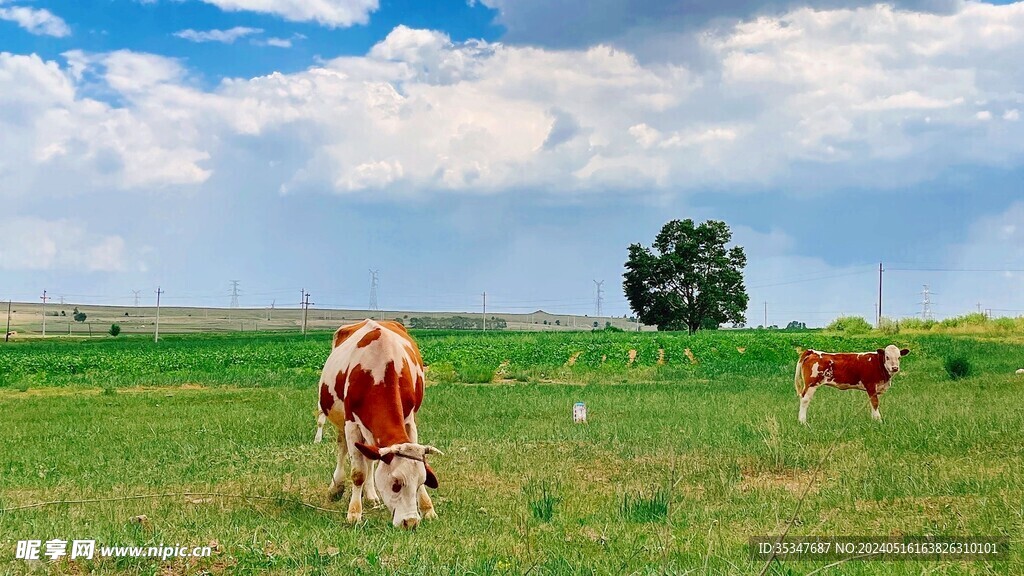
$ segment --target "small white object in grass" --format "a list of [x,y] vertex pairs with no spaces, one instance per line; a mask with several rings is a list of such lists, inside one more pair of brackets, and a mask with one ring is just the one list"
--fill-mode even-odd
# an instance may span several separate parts
[[576,402],[573,407],[573,419],[574,423],[582,423],[586,422],[587,418],[587,412],[585,403],[581,402]]
[[1024,368],[1023,368],[1016,370],[1016,374],[1019,375],[1024,375]]

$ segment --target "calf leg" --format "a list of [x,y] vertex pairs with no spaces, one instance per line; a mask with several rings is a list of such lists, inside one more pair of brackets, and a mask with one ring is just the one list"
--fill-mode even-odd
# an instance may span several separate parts
[[355,442],[365,442],[361,431],[355,422],[345,422],[345,438],[351,465],[352,491],[347,518],[350,523],[354,523],[360,521],[362,517],[362,497],[363,487],[370,467],[367,460],[355,446]]
[[799,416],[799,422],[803,424],[807,424],[807,410],[818,386],[808,386],[804,391],[800,399]]
[[[421,485],[418,490],[418,502],[420,511],[425,519],[437,519],[436,511],[425,485]],[[405,426],[408,435],[412,443],[418,443],[418,431],[414,420],[411,415]]]
[[882,418],[878,409],[879,404],[879,400],[877,395],[874,394],[869,396],[870,403],[872,407],[872,418],[877,421],[881,421]]

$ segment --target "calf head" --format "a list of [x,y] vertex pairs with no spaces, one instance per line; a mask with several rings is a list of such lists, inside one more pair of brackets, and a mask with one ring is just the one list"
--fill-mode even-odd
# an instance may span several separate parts
[[910,353],[908,349],[900,349],[894,345],[890,345],[883,349],[878,349],[877,352],[882,362],[883,367],[890,376],[900,371],[900,358]]
[[391,512],[393,526],[411,529],[417,526],[421,518],[418,503],[418,491],[422,485],[435,490],[438,486],[437,478],[426,461],[427,454],[444,454],[433,446],[410,443],[397,444],[382,448],[356,442],[356,446],[365,457],[379,462],[374,473],[374,481],[382,500]]

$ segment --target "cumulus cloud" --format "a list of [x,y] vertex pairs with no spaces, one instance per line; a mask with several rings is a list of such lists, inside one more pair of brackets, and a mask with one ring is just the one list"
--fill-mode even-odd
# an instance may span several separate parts
[[227,44],[232,44],[237,40],[244,37],[262,33],[263,29],[246,27],[235,27],[225,30],[214,29],[205,31],[198,31],[191,29],[186,29],[175,33],[174,36],[197,43],[212,42],[217,42]]
[[57,37],[65,37],[71,35],[71,29],[62,18],[45,9],[39,9],[22,6],[0,7],[0,20],[5,20],[15,22],[22,28],[33,34]]
[[120,236],[114,235],[107,236],[91,233],[71,220],[48,220],[31,217],[0,218],[0,227],[4,232],[0,237],[0,269],[16,271],[21,270],[54,270],[63,269],[71,271],[104,272],[122,271],[126,266],[125,242]]
[[379,8],[379,0],[212,0],[201,0],[226,11],[250,11],[271,14],[291,21],[304,22],[314,22],[331,27],[347,27],[368,22],[370,14]]
[[[1024,156],[1024,127],[1016,121],[1024,80],[1018,64],[1024,52],[1024,3],[1002,6],[966,2],[948,14],[913,13],[886,6],[822,11],[806,8],[688,35],[701,49],[706,64],[699,68],[680,62],[641,62],[631,53],[604,45],[578,50],[557,50],[471,41],[458,44],[442,33],[399,26],[364,56],[332,59],[300,72],[225,81],[210,91],[195,86],[179,61],[126,51],[99,55],[68,54],[66,66],[32,57],[6,55],[0,59],[0,99],[32,114],[0,115],[0,124],[16,136],[8,171],[93,172],[123,188],[201,184],[215,171],[245,169],[228,165],[233,140],[248,139],[288,147],[304,160],[272,184],[286,194],[310,189],[349,193],[380,189],[400,194],[426,194],[442,190],[492,194],[531,188],[562,195],[614,189],[675,193],[710,187],[884,187],[927,180],[951,164],[1016,165]],[[82,96],[90,77],[117,93],[117,106]]]

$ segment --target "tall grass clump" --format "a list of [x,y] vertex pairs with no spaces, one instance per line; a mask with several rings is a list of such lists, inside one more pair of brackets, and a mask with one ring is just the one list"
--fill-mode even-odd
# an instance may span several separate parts
[[664,520],[668,515],[671,492],[668,487],[659,487],[652,495],[646,496],[641,493],[635,494],[625,493],[620,504],[620,513],[624,518],[636,522],[652,522]]
[[533,517],[542,522],[550,522],[554,515],[555,509],[557,505],[561,500],[557,495],[557,488],[548,483],[549,482],[531,482],[526,485],[523,490],[526,497],[529,508]]
[[871,329],[871,325],[862,317],[856,316],[844,316],[836,319],[825,328],[830,331],[841,332],[849,335],[864,334],[868,333]]
[[968,377],[972,371],[972,365],[965,355],[956,354],[945,358],[944,363],[944,367],[951,380],[957,380]]
[[468,365],[457,371],[457,380],[463,383],[474,384],[491,383],[494,378],[494,369],[486,365]]

